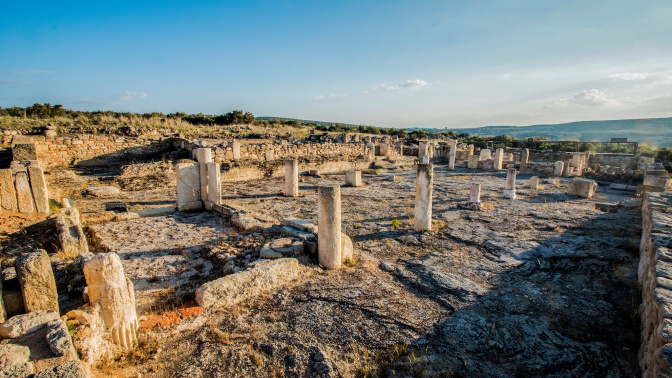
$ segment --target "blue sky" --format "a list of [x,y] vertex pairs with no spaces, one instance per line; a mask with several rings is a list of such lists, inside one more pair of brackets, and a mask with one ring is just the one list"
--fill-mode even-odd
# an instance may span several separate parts
[[237,108],[260,116],[277,116],[393,127],[471,127],[489,125],[523,125],[601,119],[672,117],[672,0],[495,1],[268,1],[166,1],[6,2],[0,15],[0,107],[25,106],[42,101],[82,110],[154,111],[222,114]]

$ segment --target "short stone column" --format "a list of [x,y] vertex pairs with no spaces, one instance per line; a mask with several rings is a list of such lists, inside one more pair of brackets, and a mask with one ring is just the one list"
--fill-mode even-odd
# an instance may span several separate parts
[[500,148],[496,150],[494,159],[493,168],[495,170],[500,170],[502,169],[504,150]]
[[196,159],[199,164],[200,195],[201,201],[208,201],[208,196],[207,189],[208,191],[207,163],[212,161],[212,150],[209,148],[198,148],[195,152]]
[[15,176],[15,187],[17,196],[18,208],[19,212],[24,213],[31,213],[34,211],[34,207],[32,195],[27,172],[25,171],[18,171]]
[[428,151],[428,143],[426,142],[419,142],[418,153],[418,159],[422,160],[425,157],[423,156],[428,156],[429,152]]
[[347,171],[345,175],[345,184],[346,186],[355,187],[359,187],[363,186],[362,181],[361,175],[361,171]]
[[571,162],[569,160],[565,162],[563,166],[563,171],[562,176],[566,178],[569,177],[569,173]]
[[0,169],[0,206],[5,210],[12,211],[16,211],[18,208],[17,198],[16,193],[12,171],[11,169]]
[[560,161],[556,161],[554,164],[554,176],[558,177],[562,176],[564,167],[564,162]]
[[23,253],[16,259],[14,265],[21,288],[26,312],[31,312],[41,310],[53,310],[59,313],[58,297],[56,285],[51,263],[46,251],[41,250],[31,250]]
[[426,230],[431,230],[432,210],[433,177],[433,164],[418,164],[416,178],[416,193],[415,208],[414,229],[419,232]]
[[327,184],[318,186],[318,263],[328,269],[337,269],[341,267],[342,259],[341,242],[341,198],[340,185],[336,184]]
[[521,158],[520,169],[521,173],[525,173],[527,171],[527,167],[529,158],[529,149],[527,148],[523,148],[521,154]]
[[540,179],[538,176],[533,176],[530,180],[529,179],[528,186],[531,190],[537,190],[539,189],[539,185]]
[[474,155],[474,146],[473,144],[469,144],[467,147],[467,156]]
[[195,162],[186,162],[176,164],[177,185],[177,205],[179,211],[200,210],[202,207],[200,192],[200,170],[199,163]]
[[476,183],[471,183],[470,188],[470,197],[469,202],[471,203],[480,204],[480,197],[481,185]]
[[449,167],[450,171],[455,169],[455,164],[457,148],[456,141],[451,141],[449,153]]
[[298,197],[299,193],[299,188],[298,171],[299,171],[297,159],[289,159],[285,161],[285,188],[284,195],[290,197]]
[[208,175],[208,188],[207,199],[211,206],[212,204],[217,205],[221,205],[221,166],[219,163],[210,162],[206,163]]
[[126,350],[132,348],[137,342],[137,335],[138,323],[135,303],[134,286],[130,279],[125,277],[121,261],[116,253],[102,253],[94,256],[84,265],[83,270],[86,282],[88,286],[89,300],[92,305],[97,303],[100,305],[101,315],[106,328],[111,334],[113,342]]
[[476,169],[478,168],[478,164],[480,159],[479,155],[474,155],[472,154],[468,156],[468,160],[467,167],[470,169]]
[[507,174],[505,188],[503,195],[506,198],[511,199],[515,199],[516,197],[515,184],[516,186],[516,170],[513,168],[511,168],[507,170]]
[[232,151],[233,155],[233,160],[239,160],[241,157],[241,146],[239,141],[235,140],[231,142]]
[[31,190],[35,205],[36,210],[38,213],[49,214],[49,205],[48,194],[45,180],[43,170],[38,167],[29,167],[28,170]]

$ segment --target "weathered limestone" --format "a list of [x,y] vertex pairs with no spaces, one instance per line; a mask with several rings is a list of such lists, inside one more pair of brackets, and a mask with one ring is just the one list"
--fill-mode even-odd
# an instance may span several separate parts
[[353,259],[354,254],[354,250],[353,243],[350,237],[342,233],[341,238],[342,263],[344,263],[349,259]]
[[554,176],[558,177],[562,176],[564,168],[564,162],[560,161],[556,161],[554,164]]
[[452,141],[450,145],[449,160],[449,169],[454,171],[455,167],[455,163],[457,148],[456,141]]
[[586,179],[576,179],[569,182],[567,188],[567,195],[573,195],[585,198],[592,198],[594,195],[598,186],[598,185],[595,181]]
[[480,198],[481,185],[476,183],[471,183],[470,188],[470,197],[469,202],[472,203],[480,204],[481,203]]
[[57,356],[74,355],[74,346],[66,324],[63,320],[59,319],[50,322],[46,325],[49,327],[46,337],[47,342],[53,354]]
[[524,148],[521,152],[521,158],[520,169],[521,173],[525,173],[527,170],[528,163],[529,159],[529,150],[528,148]]
[[209,148],[199,148],[195,150],[194,154],[199,165],[200,194],[201,201],[208,201],[208,176],[207,163],[212,161],[212,150]]
[[425,157],[423,156],[428,156],[429,152],[429,147],[427,142],[419,142],[418,155],[418,159],[422,159],[421,160]]
[[467,156],[474,155],[474,146],[473,144],[469,144],[467,147]]
[[539,184],[540,180],[538,176],[534,176],[529,180],[528,185],[528,187],[533,190],[535,190],[539,189]]
[[430,159],[429,155],[424,155],[422,158],[422,164],[429,164],[430,160]]
[[91,258],[84,266],[83,270],[88,289],[90,303],[100,305],[101,315],[106,328],[111,333],[113,342],[126,350],[132,348],[137,342],[136,330],[138,329],[138,323],[135,305],[134,287],[132,282],[125,277],[122,265],[117,253],[101,253]]
[[492,159],[491,150],[487,149],[481,149],[479,157],[479,160],[482,161]]
[[118,196],[121,192],[119,188],[112,186],[96,186],[92,187],[88,187],[86,191],[86,195],[102,198],[108,198]]
[[26,377],[34,372],[34,366],[30,359],[31,354],[30,349],[26,346],[14,344],[6,344],[0,346],[0,377]]
[[361,175],[361,171],[347,171],[345,175],[345,184],[346,186],[355,187],[359,187],[363,186]]
[[298,172],[299,174],[298,159],[289,159],[285,161],[285,196],[292,197],[298,197],[299,193],[299,187]]
[[21,288],[24,301],[24,305],[27,312],[31,312],[41,310],[52,310],[59,313],[58,296],[55,280],[50,260],[45,250],[34,250],[25,252],[18,257],[14,264]]
[[275,157],[274,151],[269,144],[267,147],[265,151],[265,160],[268,161],[273,161]]
[[388,156],[390,152],[390,148],[389,144],[385,143],[383,143],[378,146],[379,152],[378,156]]
[[177,184],[177,203],[179,211],[200,210],[202,207],[200,192],[200,170],[199,163],[195,162],[186,162],[176,164]]
[[562,176],[566,178],[569,177],[570,169],[571,160],[570,162],[569,160],[564,163],[563,168]]
[[59,210],[55,219],[56,229],[57,227],[60,245],[62,252],[66,258],[75,258],[81,253],[89,252],[87,240],[82,227],[78,210],[74,207],[67,207]]
[[32,167],[32,166],[28,168],[28,170],[31,190],[36,209],[38,213],[49,214],[49,205],[48,194],[45,180],[43,170],[38,167]]
[[16,211],[18,207],[16,192],[12,175],[12,169],[0,169],[0,204],[3,210]]
[[0,339],[17,338],[36,331],[44,327],[49,323],[60,319],[58,312],[51,310],[40,310],[14,316],[9,319],[0,325]]
[[476,169],[478,168],[478,164],[480,160],[480,156],[479,155],[475,155],[472,154],[468,155],[468,159],[467,168],[472,169]]
[[433,165],[429,164],[419,164],[417,167],[416,182],[416,195],[415,208],[414,229],[419,232],[426,230],[431,230],[432,210],[433,177]]
[[516,183],[516,171],[513,167],[507,170],[506,184],[505,189],[503,195],[506,198],[511,199],[515,199],[516,197],[515,185]]
[[341,199],[340,186],[336,184],[318,186],[318,226],[319,230],[318,241],[318,258],[319,264],[329,269],[337,269],[341,267],[342,256],[341,245]]
[[24,213],[31,213],[34,211],[34,207],[31,190],[29,182],[28,175],[26,171],[18,171],[15,176],[15,186],[17,197],[18,208],[19,212]]
[[233,159],[234,160],[239,160],[241,156],[241,146],[239,141],[235,140],[231,142],[230,146],[232,147]]
[[493,168],[495,170],[500,170],[502,169],[504,150],[500,148],[496,150],[494,159]]
[[196,301],[206,311],[222,308],[230,308],[247,299],[267,294],[278,290],[296,280],[305,272],[295,258],[280,258],[256,263],[254,267],[248,270],[226,276],[204,284],[196,290]]
[[217,205],[221,205],[221,172],[220,163],[208,162],[206,164],[208,176],[208,183],[207,200],[211,203]]
[[13,137],[11,146],[12,150],[12,161],[22,161],[37,160],[37,155],[36,150],[35,143],[32,137],[28,136],[17,135]]

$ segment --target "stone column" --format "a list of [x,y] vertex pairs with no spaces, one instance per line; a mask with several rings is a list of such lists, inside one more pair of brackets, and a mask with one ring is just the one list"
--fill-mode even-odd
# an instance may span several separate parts
[[199,210],[202,208],[202,204],[200,194],[200,184],[199,163],[195,162],[176,163],[177,185],[177,203],[179,211]]
[[500,170],[502,169],[503,159],[504,149],[500,148],[496,150],[495,155],[493,166],[494,171],[495,170]]
[[84,265],[83,270],[89,293],[89,300],[92,305],[98,303],[101,310],[101,316],[106,328],[111,334],[114,343],[125,349],[130,349],[136,344],[137,340],[136,332],[138,328],[138,323],[135,304],[134,286],[130,279],[125,277],[121,261],[116,253],[102,253],[94,256]]
[[219,163],[209,162],[206,163],[208,176],[208,185],[207,200],[212,204],[217,205],[221,205],[221,166]]
[[562,161],[556,161],[554,164],[554,176],[558,177],[562,176],[563,172],[564,164]]
[[29,167],[28,170],[30,182],[30,185],[36,209],[38,213],[49,214],[49,205],[48,194],[45,180],[43,170],[38,167]]
[[527,171],[527,167],[529,158],[529,149],[525,148],[523,148],[521,154],[521,160],[520,169],[521,173],[525,173]]
[[540,180],[538,176],[534,176],[529,180],[528,184],[529,188],[533,190],[538,190],[539,188],[539,182]]
[[428,144],[425,142],[419,142],[418,153],[418,159],[420,159],[422,160],[424,156],[428,155]]
[[297,159],[289,159],[285,161],[285,196],[292,197],[298,197],[299,193],[299,188],[298,171],[299,171]]
[[212,161],[212,150],[209,148],[198,148],[195,152],[195,157],[199,164],[200,196],[201,201],[208,201],[208,191],[207,163]]
[[572,165],[575,169],[579,169],[581,165],[581,154],[579,153],[573,153],[572,156]]
[[563,171],[562,176],[566,178],[569,177],[569,170],[571,162],[569,160],[565,162],[563,166]]
[[416,195],[415,208],[414,229],[419,232],[426,230],[431,230],[432,210],[433,175],[433,165],[429,164],[419,164],[417,167],[416,182]]
[[318,186],[318,258],[319,264],[329,269],[337,269],[341,267],[342,256],[341,245],[341,200],[340,185],[336,184]]
[[480,197],[481,185],[476,183],[471,183],[470,190],[470,197],[469,202],[474,203],[480,204]]
[[231,142],[231,144],[233,155],[233,160],[239,160],[241,155],[241,146],[239,141],[235,140]]
[[28,175],[26,171],[18,171],[15,176],[15,187],[17,196],[18,208],[19,212],[24,213],[31,213],[34,211],[34,207],[31,190],[29,182]]
[[478,155],[474,155],[472,154],[468,156],[468,160],[467,167],[470,169],[477,169],[478,167],[478,163],[480,159]]
[[345,175],[345,185],[348,186],[355,187],[359,187],[363,186],[361,176],[361,171],[347,171]]
[[482,161],[492,159],[491,150],[487,149],[483,149],[480,151],[479,160]]
[[473,144],[469,144],[467,147],[467,156],[474,155],[474,146]]
[[0,169],[0,204],[2,209],[10,211],[16,211],[18,208],[17,198],[14,183],[14,181],[11,169]]
[[507,170],[506,184],[504,192],[504,197],[510,199],[515,199],[516,197],[515,185],[516,183],[516,171],[513,167]]
[[455,164],[456,154],[457,150],[456,141],[451,141],[449,155],[449,167],[450,171],[455,169]]
[[23,253],[16,259],[14,264],[21,288],[26,312],[31,312],[41,310],[53,310],[59,313],[58,297],[56,285],[50,260],[45,250],[32,250]]

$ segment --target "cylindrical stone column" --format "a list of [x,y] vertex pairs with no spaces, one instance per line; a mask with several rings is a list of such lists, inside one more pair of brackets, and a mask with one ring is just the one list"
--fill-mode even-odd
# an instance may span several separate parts
[[470,197],[469,202],[474,203],[480,203],[480,197],[481,185],[476,183],[471,183],[470,190]]
[[516,182],[516,171],[513,167],[507,170],[506,184],[505,189],[503,194],[505,198],[514,199],[516,198],[515,186]]
[[285,161],[285,196],[292,197],[298,197],[299,193],[299,188],[298,171],[299,171],[297,159],[289,159]]
[[562,176],[566,178],[569,177],[569,170],[571,162],[570,160],[567,160],[564,165],[563,167],[563,171]]
[[449,157],[449,169],[451,170],[455,169],[456,149],[456,141],[453,141],[450,146]]
[[496,150],[494,159],[493,168],[495,170],[500,170],[502,169],[503,159],[504,150],[500,148]]
[[419,232],[426,230],[431,230],[432,208],[433,176],[433,164],[418,164],[416,178],[416,193],[415,210],[414,229]]
[[336,184],[326,184],[318,186],[318,263],[328,269],[337,269],[341,267],[341,198],[340,185]]
[[212,150],[209,148],[198,148],[195,152],[196,159],[199,164],[200,190],[200,195],[201,201],[208,201],[208,176],[207,163],[212,161]]
[[521,160],[520,169],[521,173],[522,173],[526,172],[529,158],[529,149],[525,148],[524,148],[521,153]]

